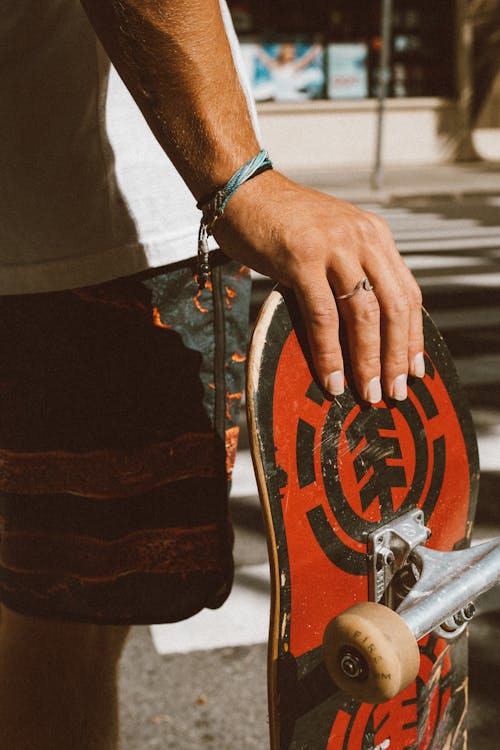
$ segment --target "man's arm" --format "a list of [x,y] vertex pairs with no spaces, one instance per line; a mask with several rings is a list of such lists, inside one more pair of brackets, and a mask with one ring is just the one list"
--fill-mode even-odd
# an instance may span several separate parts
[[[222,218],[215,225],[214,234],[224,252],[294,289],[304,318],[318,375],[329,392],[337,394],[342,391],[343,361],[338,334],[338,313],[346,322],[354,374],[361,397],[373,402],[380,400],[379,376],[387,394],[396,398],[406,397],[406,373],[423,376],[421,298],[419,288],[396,250],[389,228],[380,218],[337,199],[297,185],[276,171],[268,171],[242,185],[231,199]],[[223,24],[218,0],[81,0],[94,28],[157,138],[197,200],[225,184],[232,174],[259,150]],[[338,296],[352,290],[364,275],[374,284],[377,294],[361,291],[350,300],[334,302],[332,286]]]

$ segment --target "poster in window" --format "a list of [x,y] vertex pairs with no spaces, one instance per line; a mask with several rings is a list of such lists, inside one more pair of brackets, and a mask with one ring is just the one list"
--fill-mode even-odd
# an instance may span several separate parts
[[368,96],[368,48],[366,44],[360,43],[336,43],[328,45],[327,51],[327,94],[330,99],[347,99],[364,98]]
[[325,82],[324,65],[324,48],[319,44],[294,40],[274,43],[242,43],[242,50],[250,76],[252,90],[256,101],[299,101],[320,98],[324,95]]

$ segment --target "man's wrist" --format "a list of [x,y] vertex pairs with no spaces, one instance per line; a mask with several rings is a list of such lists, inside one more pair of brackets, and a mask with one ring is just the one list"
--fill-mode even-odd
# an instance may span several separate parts
[[244,163],[231,177],[226,184],[210,195],[202,199],[197,203],[197,207],[202,211],[198,237],[198,284],[200,289],[204,288],[207,282],[210,271],[208,259],[209,252],[208,239],[213,233],[213,228],[216,222],[222,216],[229,201],[239,188],[253,178],[273,168],[273,166],[266,149],[261,149],[259,153]]
[[202,211],[202,222],[206,227],[209,234],[211,233],[213,226],[218,219],[222,216],[229,201],[235,193],[244,183],[260,174],[273,168],[273,166],[266,149],[261,149],[258,154],[247,161],[231,176],[227,183],[203,198],[197,204],[197,208]]

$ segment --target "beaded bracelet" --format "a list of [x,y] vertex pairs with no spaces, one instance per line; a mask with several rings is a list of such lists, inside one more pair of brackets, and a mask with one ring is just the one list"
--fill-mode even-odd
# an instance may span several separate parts
[[202,211],[202,216],[198,236],[198,283],[200,290],[205,287],[210,270],[208,259],[209,248],[208,243],[208,238],[212,233],[214,224],[223,214],[227,204],[238,188],[245,182],[263,172],[274,168],[267,152],[264,148],[258,155],[247,162],[232,176],[225,186],[217,190],[209,196],[200,200],[196,207]]

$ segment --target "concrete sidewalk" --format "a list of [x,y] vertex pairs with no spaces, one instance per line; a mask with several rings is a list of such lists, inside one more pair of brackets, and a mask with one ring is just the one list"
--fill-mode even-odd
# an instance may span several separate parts
[[389,167],[384,169],[382,189],[376,191],[370,187],[371,169],[354,167],[349,170],[345,169],[334,171],[295,172],[287,174],[297,181],[355,203],[397,203],[399,199],[406,200],[420,196],[456,196],[457,198],[476,195],[500,193],[500,163],[482,161],[426,166]]

